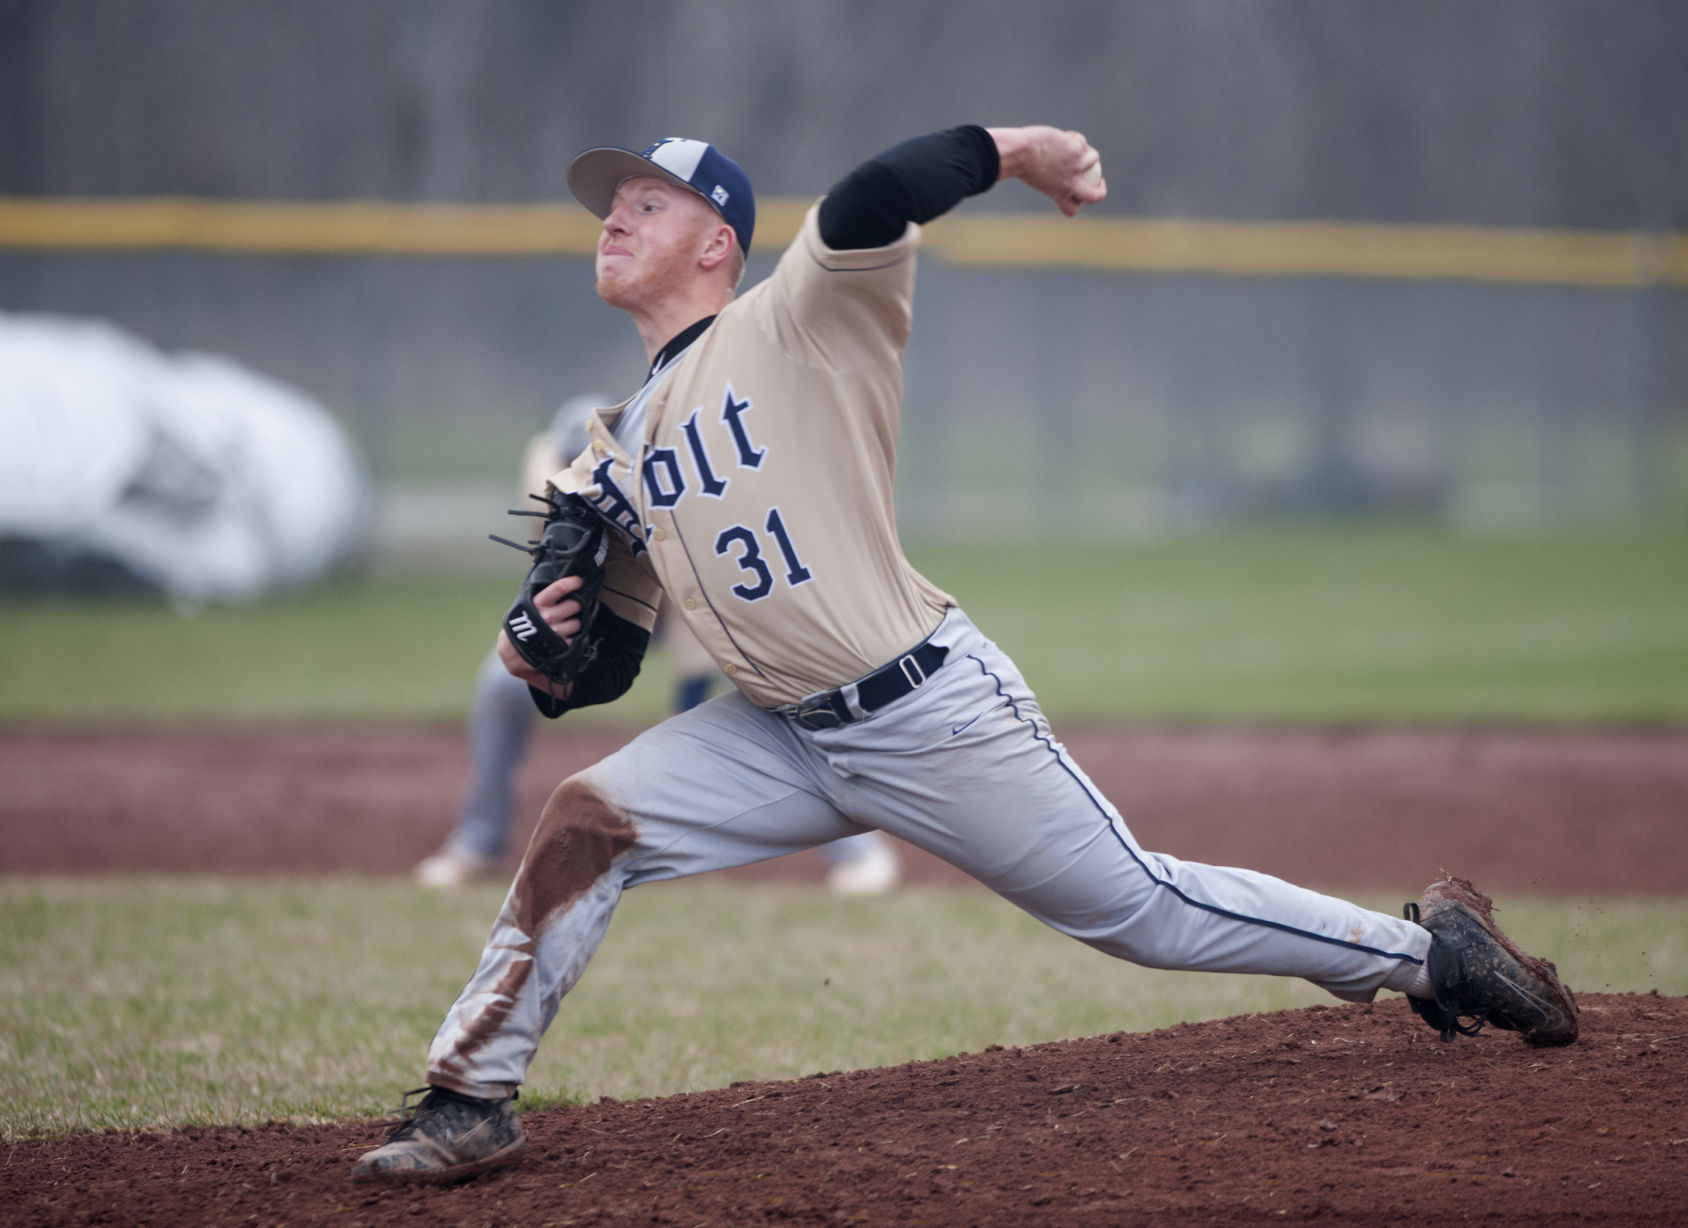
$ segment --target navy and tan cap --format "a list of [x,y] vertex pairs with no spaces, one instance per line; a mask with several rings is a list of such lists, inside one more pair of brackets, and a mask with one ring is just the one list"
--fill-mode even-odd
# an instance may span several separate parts
[[597,147],[583,151],[571,162],[566,179],[576,199],[598,218],[605,218],[611,210],[615,191],[626,178],[648,176],[667,180],[698,193],[715,208],[736,234],[742,251],[749,252],[755,221],[754,199],[749,179],[740,166],[711,145],[700,141],[670,137],[658,141],[640,153],[617,147]]

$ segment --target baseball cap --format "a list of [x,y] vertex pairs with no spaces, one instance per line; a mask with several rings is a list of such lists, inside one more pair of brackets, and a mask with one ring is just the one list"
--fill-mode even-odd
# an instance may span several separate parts
[[659,140],[640,153],[614,146],[590,148],[577,155],[570,165],[566,179],[576,199],[599,219],[608,216],[616,189],[628,177],[648,176],[672,182],[696,192],[711,204],[735,232],[742,250],[748,254],[754,229],[755,207],[750,181],[742,168],[712,145],[696,140],[672,137]]

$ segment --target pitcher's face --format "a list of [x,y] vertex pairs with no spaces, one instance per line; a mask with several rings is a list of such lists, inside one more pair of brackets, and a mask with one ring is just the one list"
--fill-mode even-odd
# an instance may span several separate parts
[[617,189],[599,237],[595,261],[598,294],[608,304],[632,311],[674,293],[700,274],[699,261],[715,231],[723,225],[721,217],[698,194],[659,179],[641,176],[625,179]]

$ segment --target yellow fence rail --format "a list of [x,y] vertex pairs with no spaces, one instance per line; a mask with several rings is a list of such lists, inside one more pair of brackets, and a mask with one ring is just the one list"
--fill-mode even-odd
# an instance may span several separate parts
[[[1005,215],[961,211],[927,227],[926,251],[943,262],[971,267],[1088,269],[1100,271],[1252,277],[1319,277],[1624,288],[1688,286],[1688,232],[1645,233],[1442,225],[1397,225],[1342,222],[1230,222],[1089,215],[1069,220],[1046,214]],[[494,204],[216,200],[178,197],[110,198],[0,197],[0,250],[69,252],[172,250],[268,255],[460,257],[587,257],[593,250],[599,223],[574,203]],[[757,248],[776,251],[792,239],[809,201],[777,198],[761,203]]]

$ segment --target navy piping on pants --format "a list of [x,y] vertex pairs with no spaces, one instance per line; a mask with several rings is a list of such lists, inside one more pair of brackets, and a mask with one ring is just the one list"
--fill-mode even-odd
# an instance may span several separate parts
[[977,664],[983,675],[991,679],[997,690],[1018,721],[1027,726],[1035,740],[1041,742],[1062,768],[1082,789],[1101,815],[1110,833],[1140,870],[1159,888],[1170,892],[1184,905],[1239,922],[1276,930],[1313,941],[1354,950],[1416,966],[1422,965],[1423,960],[1408,953],[1389,951],[1340,938],[1304,930],[1276,921],[1246,915],[1189,897],[1175,885],[1158,877],[1121,833],[1106,805],[1047,735],[1039,731],[1035,722],[1022,714],[1015,699],[1004,687],[1001,679],[977,655],[969,654],[966,659]]

